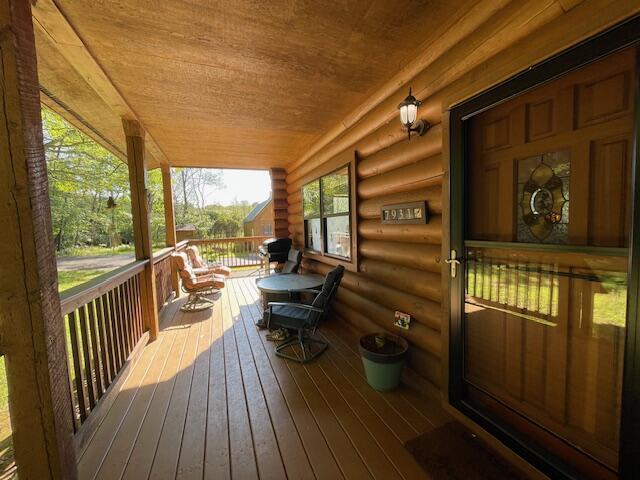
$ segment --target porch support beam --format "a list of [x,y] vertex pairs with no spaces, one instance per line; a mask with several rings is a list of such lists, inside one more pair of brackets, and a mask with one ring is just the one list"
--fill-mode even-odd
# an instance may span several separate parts
[[166,239],[166,246],[176,246],[176,233],[175,220],[174,203],[172,189],[172,185],[171,170],[169,165],[162,165],[161,169],[162,175],[163,193],[165,221]]
[[35,45],[30,2],[22,0],[0,0],[0,76],[0,273],[0,348],[5,357],[14,448],[19,477],[26,479],[76,479],[77,472],[73,441],[72,411],[65,345],[65,332],[57,288],[57,277],[41,119]]
[[[176,243],[176,238],[175,215],[172,187],[171,168],[170,166],[165,164],[161,166],[163,189],[163,193],[165,221],[165,227],[166,247],[175,247]],[[172,288],[175,293],[176,297],[179,296],[179,279],[177,270],[172,266],[172,273],[171,277],[172,283]]]
[[276,238],[289,237],[288,220],[288,213],[286,175],[286,171],[281,168],[271,168],[270,172],[272,192],[273,217],[274,221],[274,235]]
[[145,324],[149,332],[150,340],[156,340],[159,330],[159,323],[157,309],[155,279],[150,222],[150,216],[147,185],[146,186],[147,170],[145,159],[145,131],[137,120],[123,119],[123,126],[126,137],[128,170],[130,183],[132,215],[136,260],[149,260],[142,275],[143,280],[141,285],[142,301]]

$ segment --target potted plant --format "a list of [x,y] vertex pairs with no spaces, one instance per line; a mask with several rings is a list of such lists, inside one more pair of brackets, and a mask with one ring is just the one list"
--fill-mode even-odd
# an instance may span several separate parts
[[372,387],[377,390],[382,391],[392,390],[399,385],[404,364],[408,348],[408,343],[401,337],[386,333],[379,332],[362,336],[359,343],[359,349],[368,383]]

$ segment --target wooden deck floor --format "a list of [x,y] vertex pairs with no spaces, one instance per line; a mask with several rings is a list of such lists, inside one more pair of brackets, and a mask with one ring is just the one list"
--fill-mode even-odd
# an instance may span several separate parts
[[327,321],[321,332],[331,343],[329,349],[315,361],[305,366],[276,357],[271,343],[253,325],[259,315],[258,294],[252,277],[230,280],[214,308],[203,312],[184,314],[177,309],[180,300],[165,308],[165,325],[157,341],[146,346],[104,419],[79,458],[80,479],[171,479],[175,478],[242,479],[260,478],[323,479],[418,479],[427,477],[404,447],[403,443],[448,419],[436,400],[405,386],[394,392],[381,394],[367,386],[352,335],[335,321]]

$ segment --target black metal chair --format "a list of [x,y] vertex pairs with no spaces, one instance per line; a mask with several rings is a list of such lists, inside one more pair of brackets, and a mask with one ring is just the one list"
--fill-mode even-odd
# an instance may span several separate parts
[[[317,294],[310,305],[300,303],[280,302],[269,302],[266,314],[266,323],[269,328],[283,328],[296,331],[296,334],[278,344],[275,350],[278,356],[302,363],[309,362],[325,351],[328,345],[324,340],[314,337],[315,332],[321,319],[325,317],[330,305],[330,302],[338,288],[344,272],[344,267],[339,266],[328,272],[321,290],[303,290],[307,292],[311,292]],[[299,346],[301,350],[301,356],[285,353],[286,348]],[[312,344],[319,345],[318,350],[311,349]]]
[[297,273],[301,263],[303,255],[301,251],[291,248],[288,253],[287,259],[282,268],[278,273]]

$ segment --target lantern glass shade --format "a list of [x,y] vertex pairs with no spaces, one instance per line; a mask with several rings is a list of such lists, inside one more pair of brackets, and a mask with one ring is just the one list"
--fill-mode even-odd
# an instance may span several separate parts
[[408,124],[412,126],[415,122],[417,118],[417,110],[418,108],[416,104],[410,104],[407,106]]
[[417,113],[418,107],[420,103],[412,94],[410,88],[409,94],[404,100],[398,107],[400,112],[400,119],[402,124],[407,128],[411,128],[417,119]]

